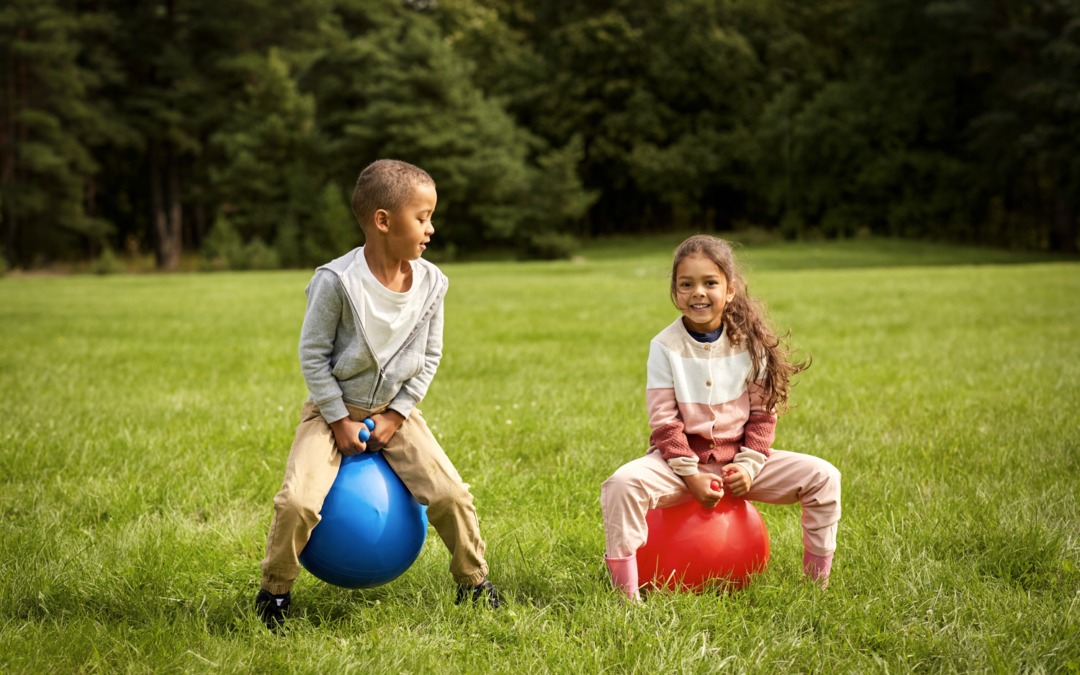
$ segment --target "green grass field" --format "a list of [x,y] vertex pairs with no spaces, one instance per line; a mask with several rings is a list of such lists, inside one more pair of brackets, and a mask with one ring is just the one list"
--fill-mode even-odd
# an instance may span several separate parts
[[748,247],[753,291],[815,360],[792,394],[797,407],[779,422],[776,447],[824,456],[843,472],[844,508],[832,585],[825,593],[801,581],[799,507],[760,506],[772,536],[769,571],[747,590],[731,595],[653,594],[640,609],[621,605],[603,570],[599,484],[620,464],[644,453],[648,437],[643,393],[649,339],[676,317],[665,281],[672,241],[662,238],[593,245],[585,262],[450,264],[445,357],[422,409],[476,495],[494,581],[510,600],[500,612],[453,605],[447,553],[432,531],[418,564],[393,584],[363,592],[332,588],[303,573],[293,592],[295,608],[285,636],[268,633],[251,612],[267,527],[305,389],[295,354],[309,272],[3,279],[0,294],[0,672],[508,672],[1080,672],[1080,262],[989,251],[878,241]]

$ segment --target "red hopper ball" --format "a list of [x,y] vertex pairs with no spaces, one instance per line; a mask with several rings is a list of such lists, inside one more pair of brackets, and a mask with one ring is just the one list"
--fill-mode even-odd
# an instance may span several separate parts
[[[726,492],[717,506],[711,509],[703,507],[694,499],[672,507],[649,510],[646,516],[649,533],[647,543],[637,551],[638,579],[643,583],[650,581],[658,587],[699,591],[711,580],[725,582],[735,589],[745,586],[751,575],[765,571],[770,553],[768,531],[760,514],[749,501]],[[713,491],[719,491],[719,482],[713,481]]]

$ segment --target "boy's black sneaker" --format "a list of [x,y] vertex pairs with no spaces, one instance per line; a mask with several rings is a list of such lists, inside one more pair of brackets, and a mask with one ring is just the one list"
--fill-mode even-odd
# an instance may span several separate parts
[[256,607],[258,615],[268,628],[273,630],[284,623],[284,613],[288,610],[291,603],[290,592],[279,595],[274,595],[262,588],[256,596]]
[[485,578],[481,583],[471,588],[459,585],[455,604],[460,605],[470,595],[473,602],[477,601],[486,595],[487,603],[491,609],[498,609],[500,605],[500,600],[498,592],[492,583]]

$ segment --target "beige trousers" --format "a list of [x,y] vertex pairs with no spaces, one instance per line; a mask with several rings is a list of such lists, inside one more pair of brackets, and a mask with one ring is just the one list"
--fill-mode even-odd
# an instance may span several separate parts
[[[832,464],[819,458],[799,453],[774,450],[745,496],[748,500],[772,504],[790,504],[801,501],[804,548],[814,555],[825,556],[835,551],[837,527],[841,514],[840,495],[840,473]],[[684,480],[674,472],[657,450],[621,466],[601,487],[601,504],[605,527],[607,557],[624,558],[634,554],[647,540],[646,512],[651,509],[673,506],[692,499]],[[720,475],[726,464],[699,464],[699,471]]]
[[[475,585],[483,580],[489,570],[484,559],[485,544],[480,536],[477,516],[468,484],[463,483],[456,469],[428,428],[419,409],[415,408],[382,451],[385,459],[420,503],[426,506],[428,520],[451,553],[449,570],[460,585]],[[300,571],[298,556],[309,539],[311,531],[319,521],[323,502],[337,475],[341,460],[332,431],[315,404],[309,401],[304,404],[301,419],[288,457],[282,490],[274,497],[274,513],[267,540],[266,556],[262,562],[262,588],[277,595],[289,591]],[[351,420],[360,421],[383,410],[370,411],[346,404]]]

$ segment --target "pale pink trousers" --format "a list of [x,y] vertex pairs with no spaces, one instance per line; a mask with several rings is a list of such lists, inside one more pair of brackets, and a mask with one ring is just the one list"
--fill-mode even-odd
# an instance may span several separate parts
[[[769,458],[744,497],[751,501],[773,504],[789,504],[801,502],[804,549],[815,555],[826,556],[835,551],[837,527],[841,514],[840,472],[829,462],[813,456],[773,449]],[[654,450],[645,456],[623,465],[601,487],[601,502],[606,538],[606,555],[610,558],[623,558],[633,555],[647,541],[648,533],[646,514],[648,510],[676,505],[692,499],[685,483],[662,458],[659,451]],[[720,475],[726,464],[701,464],[698,471]]]

